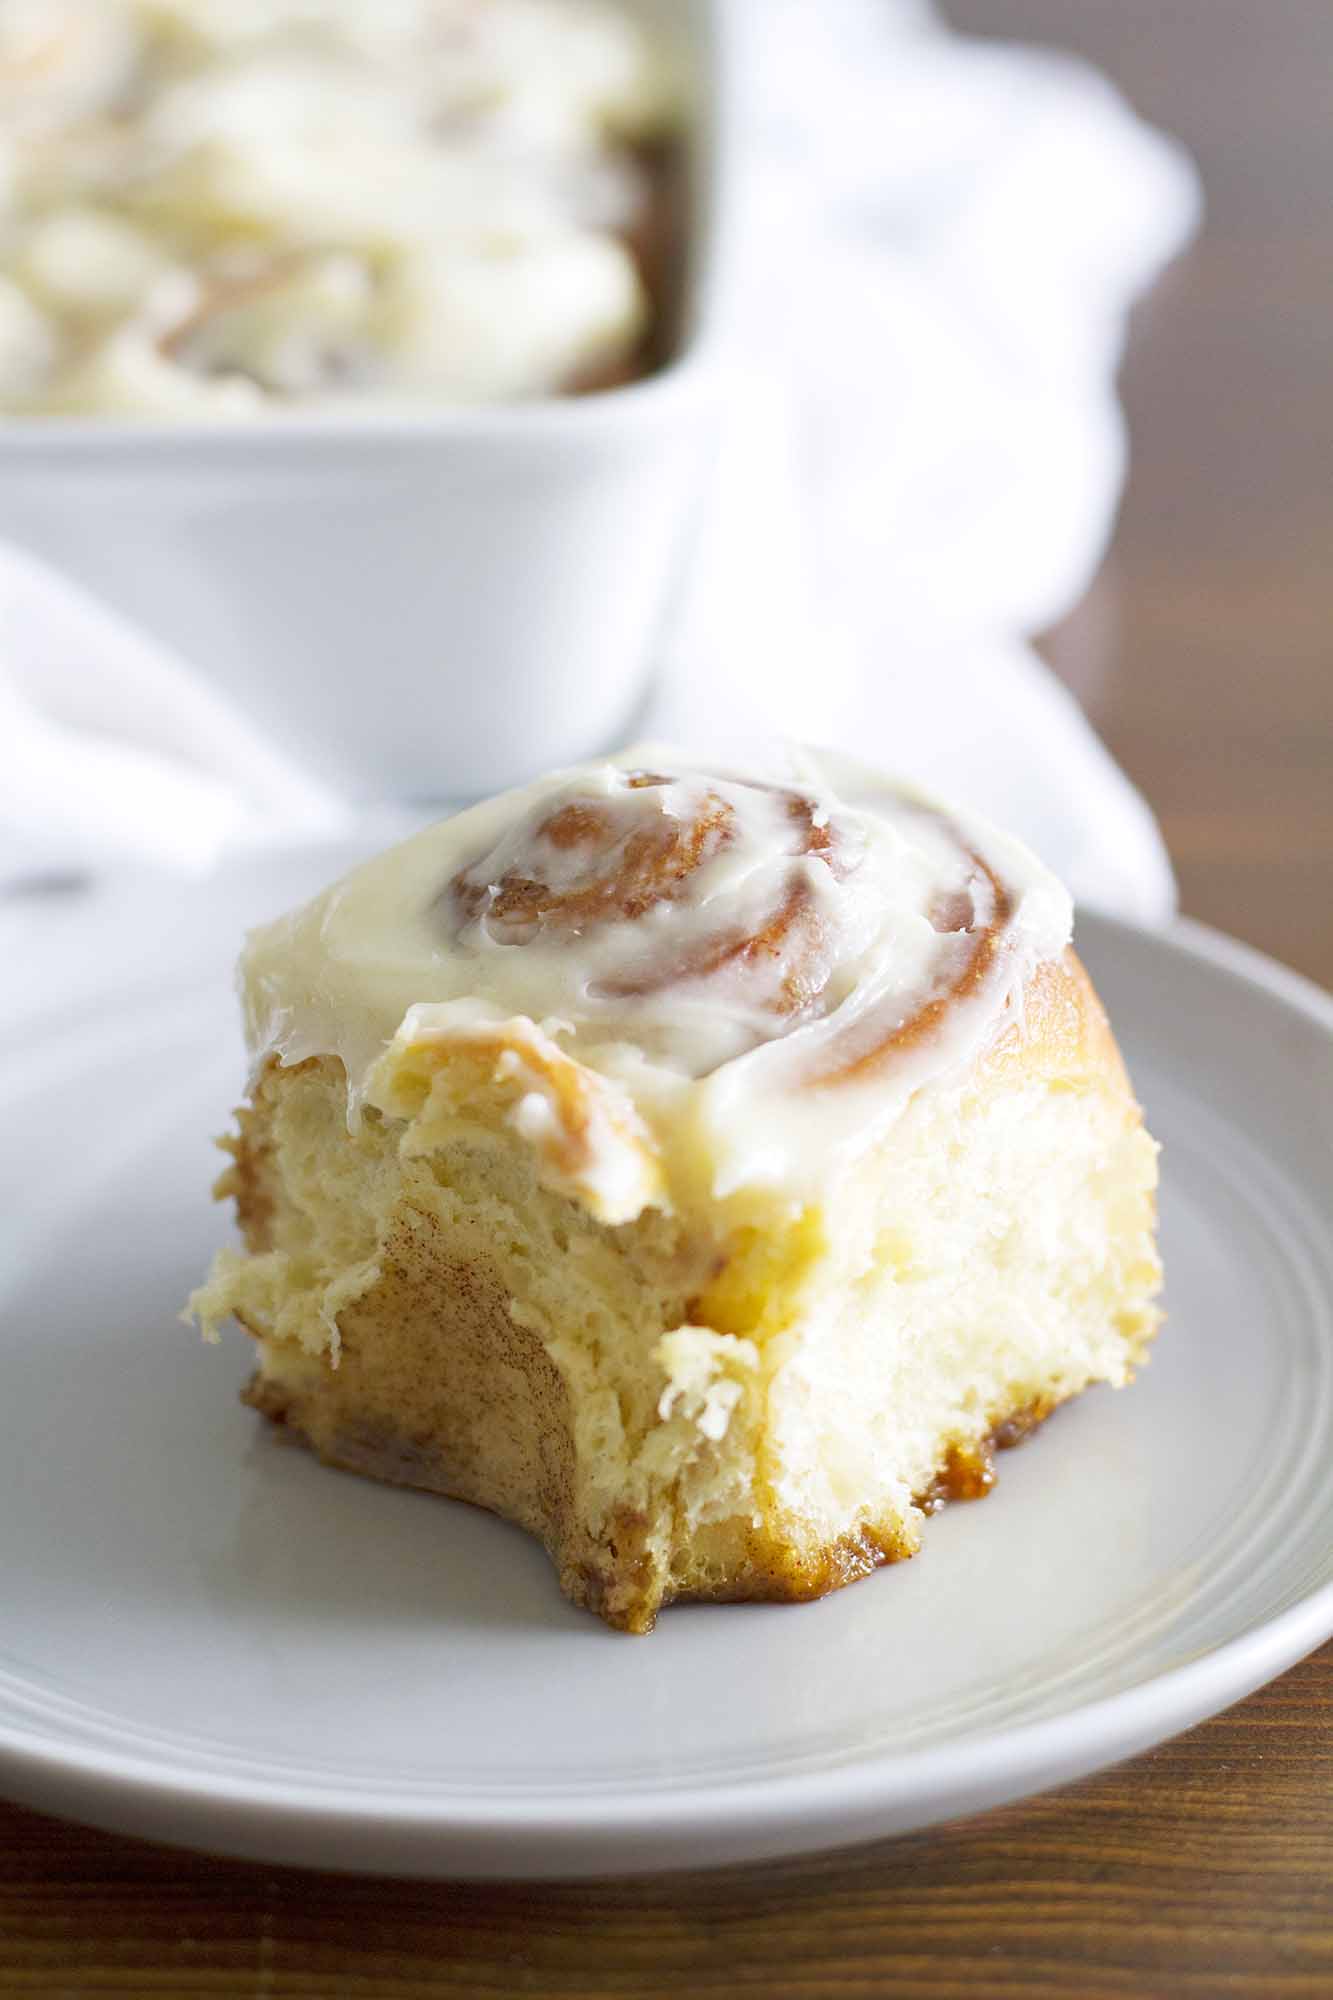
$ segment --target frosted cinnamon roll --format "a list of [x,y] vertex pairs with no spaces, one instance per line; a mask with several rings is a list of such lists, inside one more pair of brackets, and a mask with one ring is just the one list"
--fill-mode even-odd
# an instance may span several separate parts
[[504,795],[423,832],[247,941],[241,979],[254,1076],[221,1188],[236,1199],[245,1252],[224,1251],[192,1306],[209,1330],[231,1313],[259,1343],[253,1403],[290,1426],[329,1461],[481,1502],[542,1536],[569,1595],[623,1628],[643,1631],[671,1598],[814,1597],[916,1547],[921,1520],[945,1493],[986,1490],[992,1452],[1091,1381],[1126,1382],[1155,1328],[1154,1157],[1106,1022],[1070,946],[1071,904],[1057,881],[1013,838],[841,758],[793,750],[737,768],[653,745]]

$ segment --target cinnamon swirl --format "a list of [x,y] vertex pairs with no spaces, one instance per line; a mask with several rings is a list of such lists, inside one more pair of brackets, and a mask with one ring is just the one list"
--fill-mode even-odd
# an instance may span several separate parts
[[472,1500],[520,1522],[545,1540],[567,1594],[621,1628],[644,1631],[672,1598],[812,1598],[916,1548],[924,1514],[989,1486],[991,1453],[1091,1382],[1125,1383],[1155,1331],[1154,1154],[1101,1009],[1071,950],[1068,896],[1019,842],[840,757],[792,751],[738,769],[656,746],[550,777],[429,828],[247,941],[241,978],[254,1077],[219,1191],[234,1196],[246,1250],[223,1251],[191,1306],[209,1332],[233,1314],[259,1343],[249,1399],[334,1463]]

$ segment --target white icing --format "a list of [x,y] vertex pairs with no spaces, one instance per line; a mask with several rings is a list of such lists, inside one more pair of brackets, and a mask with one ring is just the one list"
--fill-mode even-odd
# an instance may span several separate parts
[[16,289],[0,330],[0,409],[21,413],[134,414],[174,419],[245,417],[293,402],[361,397],[482,402],[544,395],[633,357],[649,308],[624,232],[639,220],[648,189],[626,146],[673,129],[681,112],[671,61],[643,26],[607,0],[0,0],[0,99],[7,145],[0,180],[0,282]]
[[[404,1050],[518,1023],[618,1088],[667,1161],[667,1188],[723,1197],[755,1185],[801,1197],[884,1132],[915,1091],[972,1059],[1002,1028],[1018,1023],[1022,992],[1037,965],[1064,950],[1073,922],[1068,893],[1020,843],[968,815],[927,802],[846,758],[793,750],[744,775],[694,764],[677,751],[653,746],[539,781],[444,821],[355,871],[305,908],[251,936],[241,965],[248,1037],[256,1062],[335,1054],[347,1067],[353,1098],[394,1108],[384,1078]],[[552,1112],[545,1095],[521,1099],[513,1124],[536,1141]],[[635,772],[671,781],[630,783]]]

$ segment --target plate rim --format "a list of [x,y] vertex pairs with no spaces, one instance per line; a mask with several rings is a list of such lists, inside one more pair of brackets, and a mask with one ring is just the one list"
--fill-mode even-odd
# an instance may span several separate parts
[[[1285,1670],[1333,1635],[1332,1579],[1315,1585],[1282,1610],[1178,1666],[1061,1714],[911,1750],[878,1750],[819,1769],[710,1782],[696,1778],[666,1791],[562,1789],[557,1801],[516,1790],[487,1799],[440,1790],[423,1797],[353,1786],[229,1776],[183,1760],[169,1768],[139,1753],[83,1746],[0,1721],[0,1789],[11,1798],[112,1829],[254,1859],[422,1877],[564,1879],[698,1868],[824,1850],[922,1827],[1045,1790],[1113,1764],[1219,1712]],[[1079,917],[1088,927],[1228,976],[1302,1016],[1333,1042],[1333,997],[1313,981],[1248,945],[1189,917],[1160,930],[1090,910]]]

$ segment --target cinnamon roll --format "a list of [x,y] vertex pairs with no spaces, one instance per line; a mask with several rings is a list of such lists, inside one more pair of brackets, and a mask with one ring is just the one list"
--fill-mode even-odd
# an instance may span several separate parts
[[922,1521],[943,1499],[987,1491],[994,1452],[1092,1382],[1127,1383],[1156,1329],[1155,1156],[1103,1013],[1069,944],[1072,907],[1057,880],[1012,837],[840,757],[790,750],[736,769],[655,746],[547,778],[446,820],[364,866],[246,944],[241,981],[254,1074],[218,1191],[235,1199],[245,1250],[224,1250],[191,1305],[208,1334],[232,1314],[258,1343],[249,1400],[335,1464],[481,1503],[541,1536],[568,1595],[619,1628],[643,1632],[671,1599],[813,1598],[917,1549]]
[[611,388],[649,374],[670,358],[681,310],[691,93],[669,15],[601,0],[42,0],[0,0],[0,78],[4,227],[0,235],[0,416],[21,419],[72,417],[231,424],[314,410],[508,404]]

